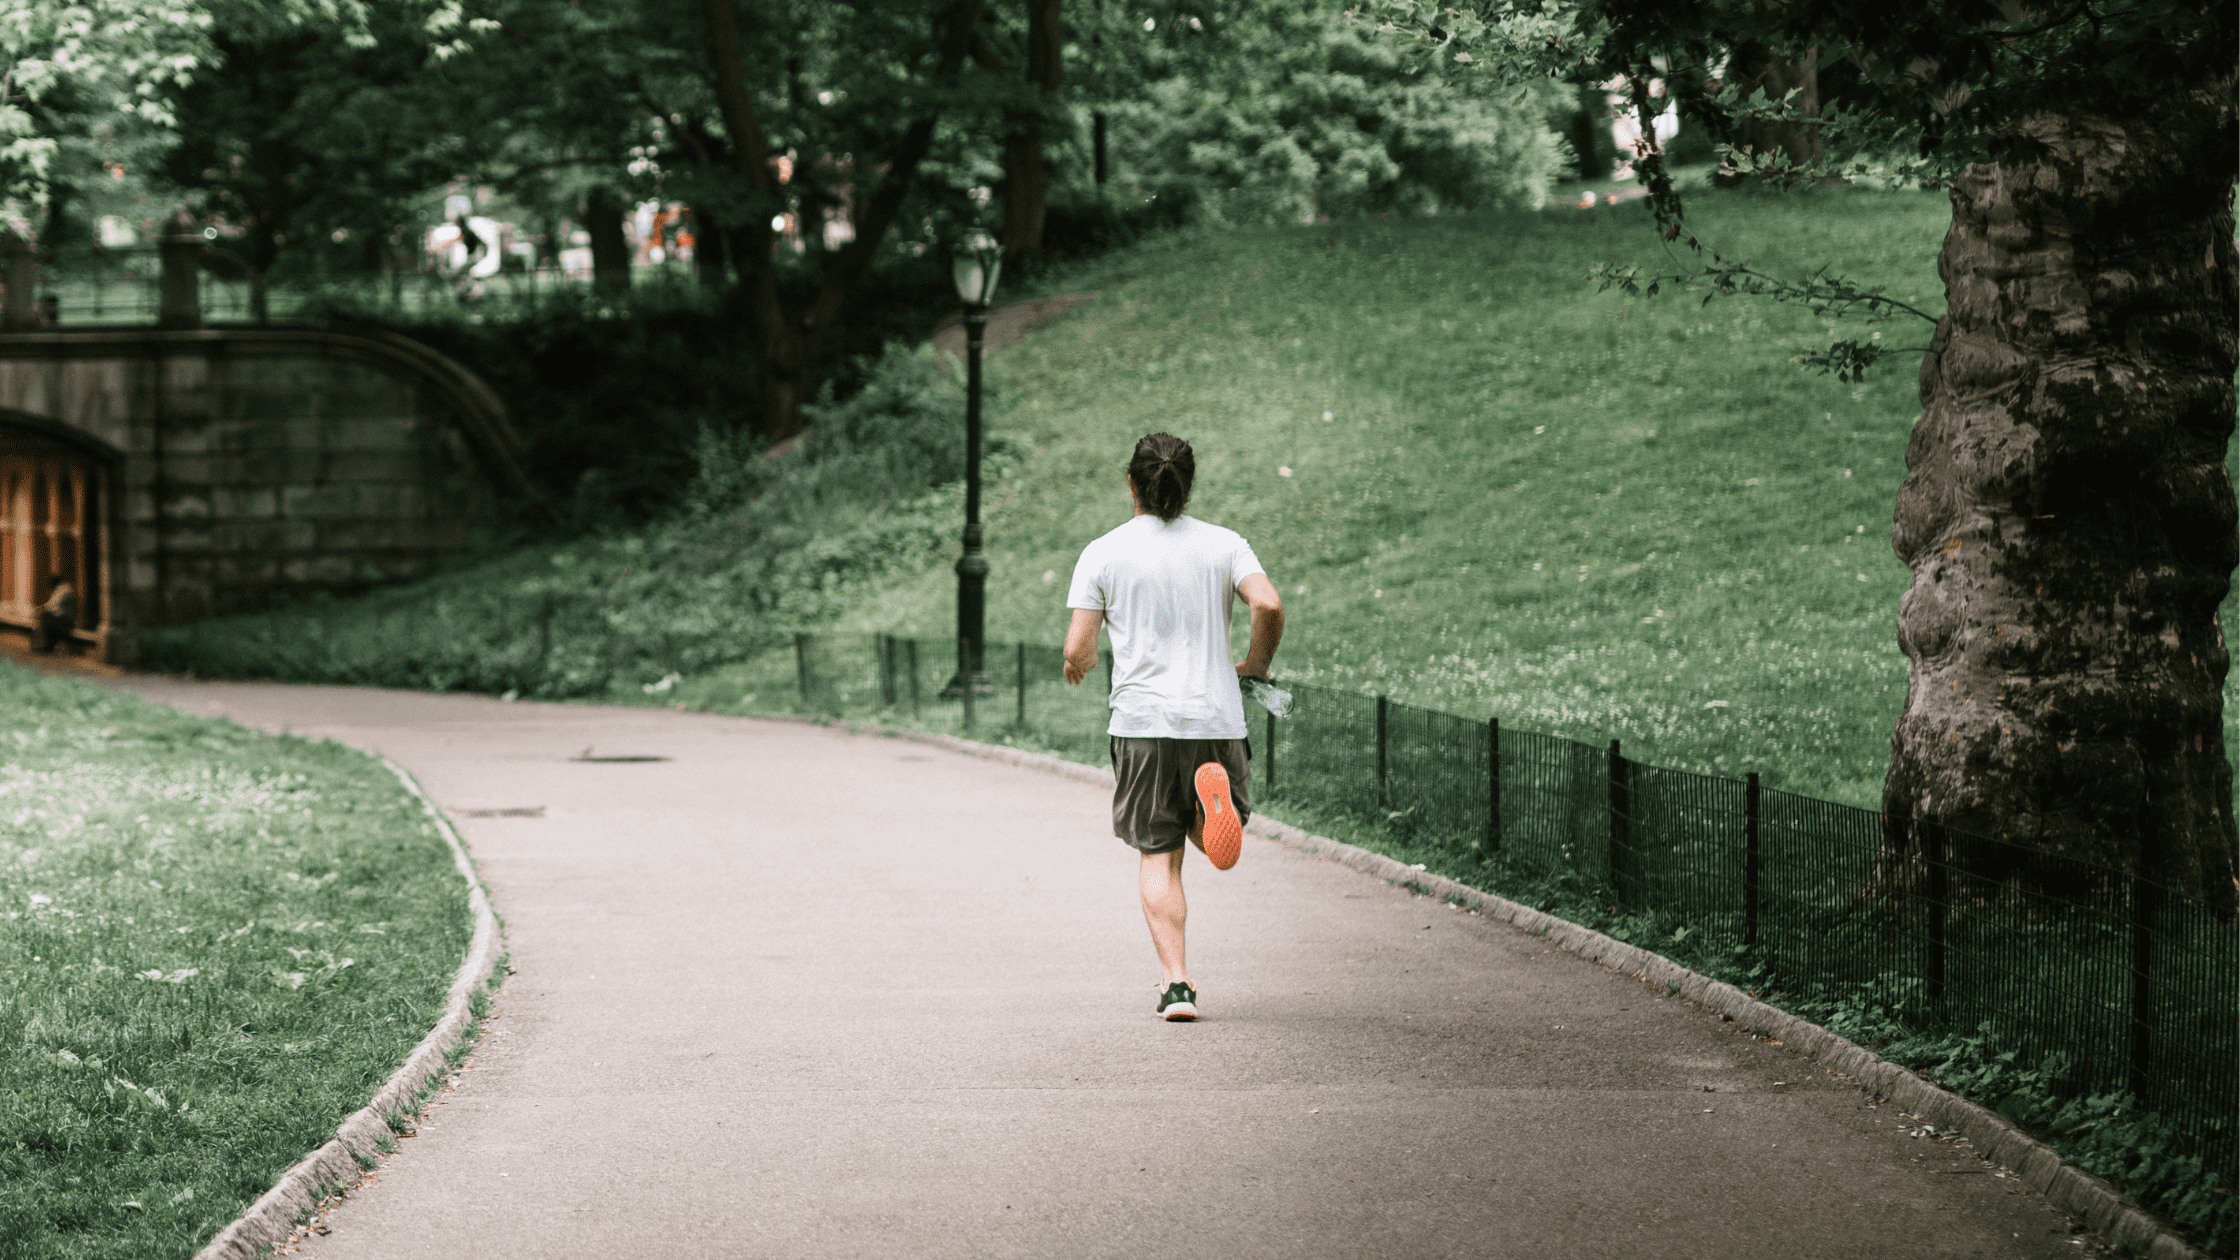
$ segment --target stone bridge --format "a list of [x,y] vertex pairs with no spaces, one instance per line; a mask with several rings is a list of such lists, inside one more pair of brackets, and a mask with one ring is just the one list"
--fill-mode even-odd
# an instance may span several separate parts
[[423,573],[496,521],[500,502],[529,492],[517,439],[498,396],[463,366],[419,343],[393,334],[262,326],[237,328],[116,327],[8,332],[0,337],[0,626],[28,627],[56,578],[69,581],[80,594],[77,639],[107,661],[130,662],[136,627],[184,621],[258,606],[283,593],[342,590]]

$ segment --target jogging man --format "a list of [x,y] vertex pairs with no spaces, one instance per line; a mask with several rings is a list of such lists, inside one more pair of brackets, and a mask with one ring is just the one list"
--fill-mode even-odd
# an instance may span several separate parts
[[[1096,663],[1099,626],[1108,626],[1114,657],[1109,733],[1117,783],[1113,808],[1115,835],[1138,851],[1141,902],[1164,977],[1156,1013],[1169,1020],[1192,1020],[1198,1013],[1183,950],[1186,907],[1181,877],[1185,838],[1199,846],[1217,870],[1231,868],[1241,855],[1242,825],[1249,818],[1247,732],[1238,679],[1247,675],[1265,678],[1284,626],[1281,599],[1247,542],[1233,531],[1183,515],[1194,475],[1194,457],[1188,442],[1161,432],[1139,440],[1126,472],[1135,515],[1085,548],[1073,574],[1067,603],[1074,610],[1064,648],[1066,682],[1079,683]],[[1232,665],[1228,656],[1234,595],[1250,605],[1250,643],[1245,660]]]

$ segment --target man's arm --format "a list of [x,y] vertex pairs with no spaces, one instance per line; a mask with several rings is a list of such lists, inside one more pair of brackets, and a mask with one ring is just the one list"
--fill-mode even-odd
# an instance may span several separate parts
[[1104,622],[1104,612],[1092,609],[1074,609],[1064,645],[1064,681],[1069,684],[1079,683],[1096,664],[1098,659],[1097,644],[1099,632]]
[[1238,584],[1238,593],[1250,607],[1250,641],[1246,659],[1235,666],[1238,676],[1267,678],[1269,666],[1283,633],[1283,608],[1279,592],[1265,574],[1252,574]]

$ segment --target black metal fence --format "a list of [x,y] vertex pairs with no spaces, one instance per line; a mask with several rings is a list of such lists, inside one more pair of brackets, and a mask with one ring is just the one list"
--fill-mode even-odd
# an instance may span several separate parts
[[[568,272],[551,267],[525,268],[510,266],[487,276],[429,269],[285,280],[269,285],[263,297],[267,318],[294,318],[313,298],[346,299],[356,308],[386,308],[403,314],[455,308],[464,303],[534,305],[560,294],[590,290],[593,282],[588,271]],[[155,323],[162,308],[161,265],[158,248],[152,244],[101,248],[74,248],[45,252],[37,290],[59,326]],[[252,283],[239,260],[216,241],[209,252],[238,265],[215,270],[199,265],[196,299],[201,318],[209,323],[252,321],[256,306]],[[689,280],[687,266],[633,267],[634,283]]]
[[[2128,1095],[2175,1126],[2224,1184],[2240,1169],[2234,1123],[2240,1108],[2240,938],[2231,919],[2144,876],[1928,826],[1892,829],[1881,814],[1724,778],[1647,765],[1626,757],[1616,740],[1603,747],[1345,691],[1290,683],[1297,706],[1288,718],[1253,717],[1255,796],[1361,820],[1468,864],[1497,856],[1532,870],[1573,873],[1625,913],[1647,915],[1716,949],[1739,950],[1766,976],[1760,991],[1874,990],[1916,1032],[1990,1030],[2025,1065],[2052,1060],[2067,1092]],[[1062,654],[1048,645],[990,644],[969,686],[953,638],[797,636],[794,655],[803,709],[832,715],[894,713],[926,726],[987,736],[1011,733],[1091,762],[1104,760],[1108,659],[1079,687],[1061,683]]]

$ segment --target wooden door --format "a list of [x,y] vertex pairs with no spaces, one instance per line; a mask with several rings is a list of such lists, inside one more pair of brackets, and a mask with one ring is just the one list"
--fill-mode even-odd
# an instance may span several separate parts
[[36,610],[48,598],[51,577],[69,581],[78,595],[78,629],[82,638],[96,639],[105,622],[99,501],[103,490],[104,470],[97,462],[62,444],[29,435],[13,435],[0,430],[0,622],[28,629],[36,624]]

